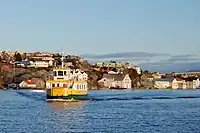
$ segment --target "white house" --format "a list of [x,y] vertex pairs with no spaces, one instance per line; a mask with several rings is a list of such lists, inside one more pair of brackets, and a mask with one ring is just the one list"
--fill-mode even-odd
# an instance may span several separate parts
[[109,70],[108,74],[118,74],[118,72],[110,71]]
[[67,67],[73,66],[73,63],[71,62],[64,62],[64,66]]
[[84,72],[82,72],[81,76],[80,74],[81,78],[80,79],[84,80],[88,80],[88,74]]
[[131,86],[132,81],[129,76],[128,74],[104,74],[102,79],[97,82],[104,85],[104,87],[112,88],[110,87],[119,88],[131,88],[132,84]]
[[[30,60],[30,65],[27,67],[35,67],[36,68],[41,67],[45,67],[46,68],[50,66],[49,62],[45,61],[33,61],[35,62],[31,61]],[[51,62],[50,62],[51,64],[53,63]]]
[[199,88],[199,78],[195,77],[188,77],[183,79],[186,81],[186,88],[189,89],[194,89]]
[[155,78],[153,79],[154,87],[157,88],[167,88],[171,86],[171,82],[173,81],[173,78]]
[[70,75],[71,79],[84,80],[88,80],[88,74],[83,71],[82,71],[79,69],[74,69],[76,70],[72,70],[70,74],[72,75]]
[[20,88],[36,88],[37,87],[35,82],[34,82],[31,80],[24,80],[26,81],[22,81],[19,85]]
[[200,88],[200,81],[198,77],[197,76],[196,83],[196,88]]
[[157,78],[153,79],[154,87],[157,88],[164,89],[164,88],[179,89],[179,88],[182,89],[186,89],[186,84],[185,80],[179,78],[175,78],[171,77],[173,78]]

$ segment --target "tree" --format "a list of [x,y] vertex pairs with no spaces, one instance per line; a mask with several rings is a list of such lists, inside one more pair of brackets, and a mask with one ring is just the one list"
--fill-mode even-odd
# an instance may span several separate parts
[[22,59],[25,60],[27,57],[27,53],[23,53],[22,55]]
[[132,87],[136,86],[139,80],[139,76],[136,70],[132,68],[125,70],[124,74],[125,73],[130,75],[129,76],[132,81]]
[[58,53],[54,53],[56,54],[53,54],[53,58],[61,58],[63,56]]
[[20,53],[17,53],[13,56],[15,57],[15,61],[22,61],[22,57]]
[[58,58],[57,61],[57,65],[62,65],[62,62],[60,58]]
[[128,68],[128,73],[131,79],[133,79],[139,76],[138,75],[138,74],[136,70],[132,68],[130,68],[129,70]]
[[150,73],[148,72],[150,71],[146,70],[142,73]]
[[111,60],[110,63],[116,63],[116,61]]

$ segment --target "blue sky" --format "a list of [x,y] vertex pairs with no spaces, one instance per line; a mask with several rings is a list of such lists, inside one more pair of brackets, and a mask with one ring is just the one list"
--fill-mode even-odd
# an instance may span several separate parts
[[166,53],[175,55],[178,54],[192,54],[199,55],[200,44],[200,0],[16,0],[0,0],[0,15],[1,19],[0,24],[0,44],[2,49],[9,50],[32,51],[40,50],[41,51],[63,51],[66,53],[72,53],[77,55],[88,54],[101,54],[127,52],[133,52]]

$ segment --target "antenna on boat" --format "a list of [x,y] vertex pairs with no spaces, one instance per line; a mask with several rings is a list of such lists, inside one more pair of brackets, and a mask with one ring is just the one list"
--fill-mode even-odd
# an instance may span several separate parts
[[62,68],[64,68],[64,55],[63,57],[64,53],[63,55],[64,52],[62,52],[61,55],[62,57],[61,58]]

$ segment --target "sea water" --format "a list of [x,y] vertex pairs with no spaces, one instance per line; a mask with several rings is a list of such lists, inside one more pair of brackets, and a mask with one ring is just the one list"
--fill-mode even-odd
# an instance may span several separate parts
[[2,90],[0,93],[0,133],[68,133],[72,132],[77,133],[112,133],[116,132],[123,133],[193,133],[200,133],[200,90],[161,90],[163,91],[155,90],[147,91],[143,90],[127,91],[89,91],[89,95],[85,100],[77,102],[53,102],[49,103],[45,101],[45,93],[37,92],[33,92],[25,90]]

